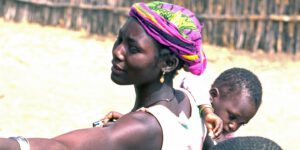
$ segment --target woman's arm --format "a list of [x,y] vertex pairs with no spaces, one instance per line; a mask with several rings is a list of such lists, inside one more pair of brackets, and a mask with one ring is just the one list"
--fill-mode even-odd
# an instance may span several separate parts
[[0,150],[19,150],[19,145],[17,141],[12,139],[4,138],[0,138]]
[[[125,115],[117,121],[112,125],[108,127],[102,128],[92,128],[76,130],[50,139],[36,138],[27,138],[30,144],[31,150],[88,150],[130,150],[134,149],[139,150],[156,149],[160,149],[161,145],[162,137],[162,132],[159,124],[153,116],[147,113],[143,112],[136,112]],[[19,146],[17,142],[11,139],[0,139],[0,150],[19,150]]]

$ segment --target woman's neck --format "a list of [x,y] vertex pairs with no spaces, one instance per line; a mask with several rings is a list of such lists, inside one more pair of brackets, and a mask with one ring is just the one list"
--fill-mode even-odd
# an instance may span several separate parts
[[174,94],[174,90],[172,86],[172,84],[168,84],[164,83],[163,84],[159,83],[153,83],[151,84],[139,86],[135,86],[136,99],[135,104],[135,105],[132,111],[134,111],[142,107],[149,107],[156,104],[161,101],[167,101],[172,99],[175,97]]

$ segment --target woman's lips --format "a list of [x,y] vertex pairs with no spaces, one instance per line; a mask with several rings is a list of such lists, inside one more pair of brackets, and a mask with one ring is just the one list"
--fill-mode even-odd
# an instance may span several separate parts
[[114,65],[113,63],[112,69],[111,67],[112,72],[119,74],[119,73],[123,73],[126,71],[124,69],[120,69],[122,68],[117,65]]

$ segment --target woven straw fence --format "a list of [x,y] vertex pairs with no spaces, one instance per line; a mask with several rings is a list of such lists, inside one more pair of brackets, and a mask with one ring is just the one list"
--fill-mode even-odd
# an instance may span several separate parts
[[[201,23],[205,25],[202,33],[204,42],[211,44],[239,49],[244,49],[256,52],[259,48],[267,53],[283,53],[296,54],[300,52],[300,0],[164,0],[164,1],[184,6],[195,12]],[[45,25],[63,26],[75,30],[84,29],[92,33],[104,35],[110,33],[117,34],[120,28],[129,16],[128,14],[130,6],[136,2],[147,2],[147,0],[0,0],[0,16],[7,20],[13,20],[17,22],[33,22]]]

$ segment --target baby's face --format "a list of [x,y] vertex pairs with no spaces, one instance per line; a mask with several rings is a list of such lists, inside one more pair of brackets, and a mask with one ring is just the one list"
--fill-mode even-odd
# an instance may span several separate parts
[[236,90],[228,94],[226,95],[228,96],[222,97],[218,96],[213,99],[212,104],[215,110],[215,112],[223,121],[223,134],[225,135],[229,133],[231,133],[237,130],[240,126],[245,124],[249,122],[252,117],[254,116],[257,111],[257,110],[254,103],[252,99],[249,95],[246,90]]

